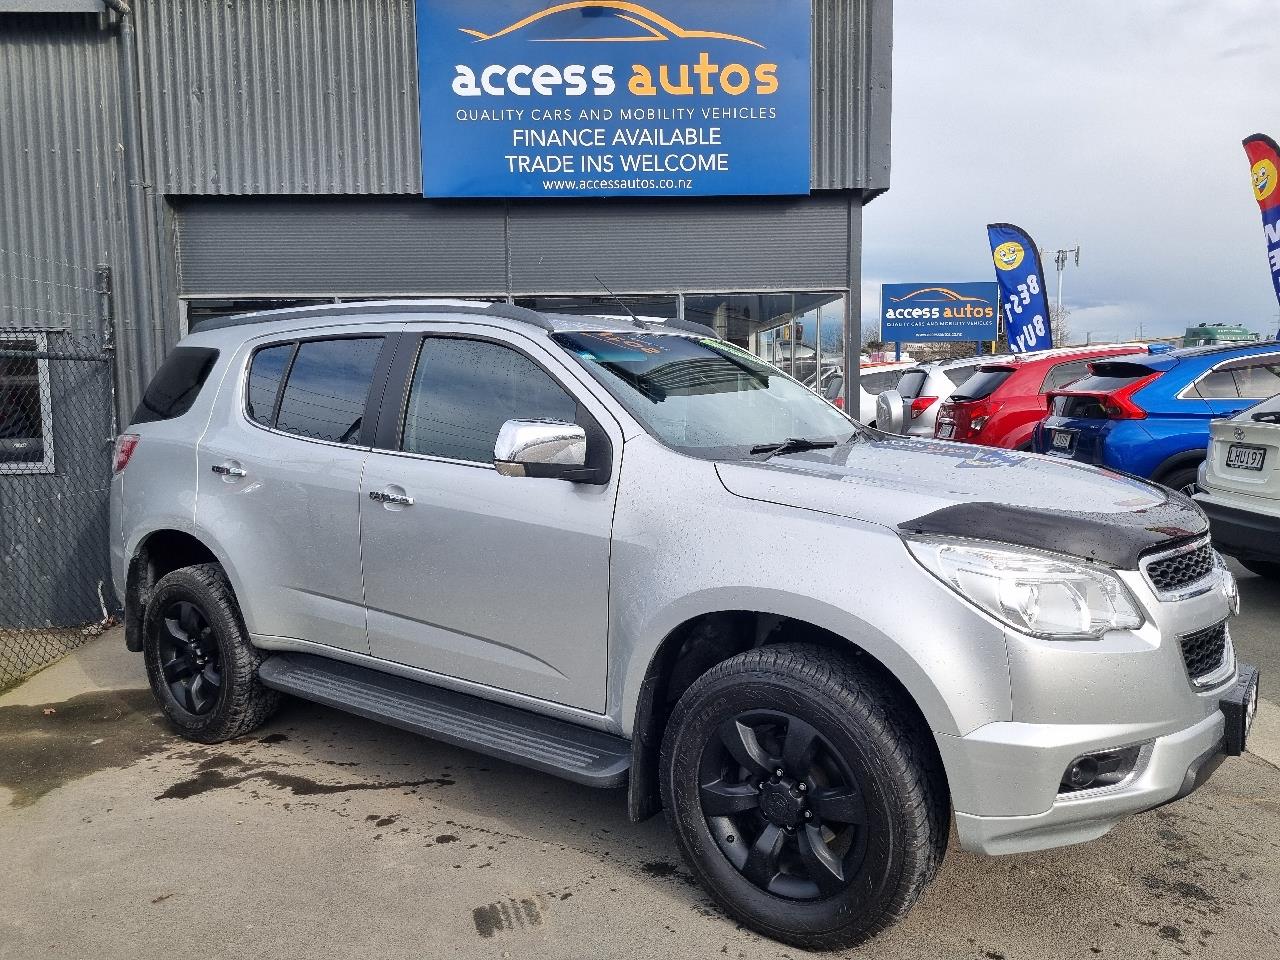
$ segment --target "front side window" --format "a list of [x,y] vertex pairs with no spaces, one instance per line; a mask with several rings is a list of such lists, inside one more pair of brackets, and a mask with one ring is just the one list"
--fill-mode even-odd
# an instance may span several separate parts
[[741,459],[749,456],[752,448],[775,444],[791,438],[843,443],[858,432],[854,423],[815,394],[743,350],[723,341],[652,333],[558,333],[552,338],[575,357],[648,431],[673,450],[707,459]]
[[365,409],[376,363],[384,339],[380,337],[309,341],[300,343],[281,396],[275,425],[278,430],[306,438],[346,444],[358,443],[360,437]]
[[0,338],[0,473],[37,473],[50,472],[54,469],[50,385],[47,361],[37,355],[46,348],[44,336],[36,335],[22,338]]
[[460,338],[426,337],[422,342],[408,400],[401,447],[406,452],[472,463],[492,464],[496,440],[503,424],[511,419],[540,419],[575,422],[578,404],[543,368],[517,350],[493,342]]

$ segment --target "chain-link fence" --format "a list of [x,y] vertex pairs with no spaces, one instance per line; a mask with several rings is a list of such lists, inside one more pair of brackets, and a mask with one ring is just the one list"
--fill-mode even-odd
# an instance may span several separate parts
[[27,275],[16,276],[0,269],[0,285],[23,305],[0,304],[0,689],[4,689],[101,632],[114,621],[119,609],[109,576],[108,504],[113,428],[113,377],[111,351],[103,339],[99,317],[71,305],[94,304],[103,291],[94,270],[30,258],[30,263],[17,262]]

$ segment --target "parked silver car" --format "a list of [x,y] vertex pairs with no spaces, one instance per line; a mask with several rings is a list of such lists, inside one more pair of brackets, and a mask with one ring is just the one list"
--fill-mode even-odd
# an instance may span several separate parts
[[985,355],[921,363],[904,371],[893,386],[881,391],[876,398],[876,425],[885,432],[933,438],[938,412],[957,386],[964,383],[981,365],[992,362],[996,357]]
[[961,845],[985,853],[1019,852],[1098,838],[1125,817],[1186,795],[1243,745],[1256,696],[1257,671],[1235,659],[1227,624],[1238,603],[1234,581],[1208,543],[1205,516],[1181,495],[1133,479],[1047,458],[897,437],[860,426],[793,380],[698,326],[548,316],[504,305],[461,306],[409,301],[307,308],[209,322],[169,354],[117,448],[111,499],[115,582],[126,602],[126,645],[143,653],[153,692],[177,730],[200,743],[243,736],[269,718],[285,692],[592,786],[627,786],[630,816],[640,820],[663,808],[691,870],[728,913],[768,936],[814,949],[862,942],[906,914],[943,860],[952,810]]

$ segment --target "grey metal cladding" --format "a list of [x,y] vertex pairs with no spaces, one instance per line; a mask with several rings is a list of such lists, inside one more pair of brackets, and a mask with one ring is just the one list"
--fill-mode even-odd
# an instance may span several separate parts
[[608,202],[563,200],[510,205],[511,284],[516,293],[599,293],[599,287],[583,287],[597,274],[616,292],[646,292],[657,288],[675,291],[758,291],[847,287],[849,271],[849,195],[827,194],[807,198],[690,201],[617,200]]
[[119,247],[122,186],[118,152],[119,128],[116,43],[96,15],[0,15],[0,327],[37,327],[97,331],[97,303],[93,267],[108,257],[118,269],[123,266]]
[[410,197],[356,198],[191,198],[176,206],[181,294],[213,296],[384,296],[503,295],[506,288],[503,205],[499,203],[437,203]]
[[[235,0],[138,0],[141,84],[148,107],[149,164],[158,190],[170,194],[419,194],[421,161],[419,134],[414,0]],[[819,190],[888,188],[891,0],[814,0],[813,37],[812,188]]]
[[141,82],[149,109],[148,142],[157,189],[170,194],[353,194],[420,192],[420,172],[415,9],[413,0],[141,0],[137,5]]

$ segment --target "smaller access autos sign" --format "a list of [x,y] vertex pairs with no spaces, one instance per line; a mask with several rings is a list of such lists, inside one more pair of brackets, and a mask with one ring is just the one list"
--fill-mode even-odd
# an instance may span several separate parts
[[967,282],[959,283],[888,284],[882,287],[881,326],[880,338],[885,342],[975,341],[992,341],[998,338],[998,313],[999,295],[998,284],[994,282]]
[[419,79],[424,196],[433,197],[715,196],[809,194],[810,178],[811,0],[567,0],[417,0]]

